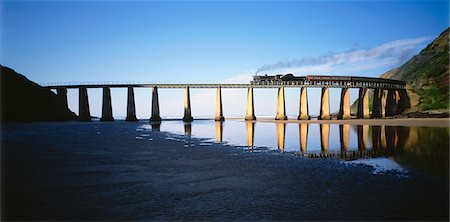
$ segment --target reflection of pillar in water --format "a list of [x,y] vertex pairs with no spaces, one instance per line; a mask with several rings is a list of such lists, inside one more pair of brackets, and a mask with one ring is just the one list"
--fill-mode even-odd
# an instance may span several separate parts
[[161,123],[159,122],[155,122],[151,124],[152,131],[160,131],[160,127]]
[[184,129],[185,135],[190,136],[192,131],[192,124],[187,122],[185,122],[184,125]]
[[276,123],[277,133],[278,145],[278,149],[282,152],[284,151],[285,139],[285,123]]
[[321,142],[321,148],[323,153],[327,153],[328,152],[329,142],[329,132],[330,124],[320,124],[320,128]]
[[388,149],[392,149],[396,147],[397,139],[396,127],[394,126],[385,126],[385,133],[386,141],[386,145]]
[[247,144],[249,147],[253,147],[254,145],[254,130],[255,122],[251,121],[246,121],[246,126],[247,140]]
[[380,149],[382,145],[381,140],[381,134],[382,126],[372,126],[372,139],[373,149]]
[[341,150],[342,152],[346,152],[348,151],[349,139],[350,125],[348,124],[342,124],[344,125],[339,125],[340,139]]
[[406,146],[405,145],[409,138],[410,132],[410,127],[401,126],[397,126],[396,128],[397,134],[396,132],[398,139],[396,144],[396,148],[398,149],[402,149]]
[[358,149],[361,150],[365,150],[367,145],[368,137],[368,132],[369,126],[367,125],[359,125],[357,126],[358,142]]
[[217,143],[221,143],[222,142],[223,134],[223,122],[221,121],[217,121],[215,122],[216,132],[216,139]]
[[308,129],[309,125],[307,124],[299,124],[300,143],[300,148],[302,153],[306,153],[307,149],[307,145]]
[[384,125],[382,126],[381,127],[380,137],[381,139],[381,148],[385,149],[386,148],[387,148],[386,134],[385,130],[386,132],[386,129]]

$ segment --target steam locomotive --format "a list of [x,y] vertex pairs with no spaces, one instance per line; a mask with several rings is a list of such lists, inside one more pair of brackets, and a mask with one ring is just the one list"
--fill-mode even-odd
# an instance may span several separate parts
[[300,81],[304,82],[306,79],[306,77],[302,76],[294,76],[293,74],[289,73],[287,74],[279,74],[272,76],[271,75],[257,76],[258,75],[253,76],[253,81],[249,82],[252,84],[262,85],[267,84],[273,84],[285,82],[290,81]]
[[342,84],[344,82],[351,83],[360,82],[379,83],[405,85],[405,82],[397,80],[378,78],[363,77],[345,76],[331,76],[315,75],[299,76],[295,76],[290,73],[286,74],[268,75],[260,76],[256,76],[258,75],[253,76],[253,81],[250,82],[251,84],[260,85],[279,84],[291,82],[297,82],[302,84],[315,85],[319,82],[323,81],[330,82],[334,82],[338,84]]

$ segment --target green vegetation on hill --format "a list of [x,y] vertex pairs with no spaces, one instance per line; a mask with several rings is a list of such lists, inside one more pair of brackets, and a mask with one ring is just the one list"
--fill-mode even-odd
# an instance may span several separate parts
[[406,81],[411,92],[419,95],[418,110],[439,109],[449,109],[449,27],[444,32],[417,55],[412,58],[403,65],[384,74],[381,77],[401,80]]
[[[449,45],[449,28],[448,28],[443,32],[432,42],[418,54],[413,57],[404,64],[383,74],[380,77],[384,78],[402,80],[407,82],[408,93],[410,96],[412,108],[418,111],[436,109],[449,109]],[[356,114],[358,105],[357,99],[351,106],[351,113]],[[415,94],[419,101],[414,101],[413,95]],[[370,95],[370,101],[372,100],[372,95]],[[371,103],[370,103],[370,110],[372,110]]]

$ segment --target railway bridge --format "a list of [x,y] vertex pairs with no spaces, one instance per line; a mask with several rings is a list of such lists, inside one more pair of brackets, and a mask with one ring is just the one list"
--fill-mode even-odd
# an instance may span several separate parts
[[[361,80],[353,80],[358,78],[354,77],[352,81],[339,79],[333,80],[328,80],[324,78],[311,80],[281,81],[252,82],[247,84],[241,83],[237,84],[215,83],[202,84],[198,83],[190,84],[185,83],[175,84],[142,83],[130,82],[110,82],[60,83],[40,84],[47,88],[56,90],[58,98],[67,108],[67,89],[79,89],[79,121],[91,121],[87,88],[103,88],[103,93],[102,112],[101,121],[114,121],[111,100],[110,88],[128,88],[127,109],[126,121],[137,121],[135,109],[134,88],[152,88],[152,107],[150,121],[161,121],[159,108],[158,89],[163,88],[180,88],[185,89],[184,108],[184,115],[183,120],[189,122],[193,120],[190,102],[190,89],[195,88],[213,88],[217,89],[215,121],[224,121],[221,91],[228,88],[243,88],[248,89],[247,102],[245,120],[255,120],[254,99],[253,90],[260,88],[278,88],[278,94],[276,120],[287,120],[285,108],[285,88],[298,88],[300,91],[299,120],[309,120],[308,101],[307,88],[321,88],[321,97],[320,114],[317,119],[326,120],[331,119],[330,110],[329,88],[341,88],[340,105],[338,119],[351,119],[350,112],[350,88],[359,88],[358,107],[357,118],[381,118],[398,114],[409,107],[409,99],[407,95],[404,82],[385,79],[360,77]],[[372,116],[369,112],[369,90],[373,90]]]

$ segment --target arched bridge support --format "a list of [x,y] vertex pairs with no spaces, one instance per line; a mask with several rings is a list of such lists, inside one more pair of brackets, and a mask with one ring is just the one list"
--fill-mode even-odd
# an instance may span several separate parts
[[112,106],[110,88],[108,87],[103,87],[103,93],[102,112],[102,116],[100,120],[101,121],[114,121],[113,115],[112,112]]

